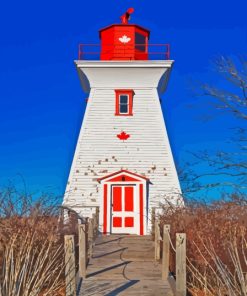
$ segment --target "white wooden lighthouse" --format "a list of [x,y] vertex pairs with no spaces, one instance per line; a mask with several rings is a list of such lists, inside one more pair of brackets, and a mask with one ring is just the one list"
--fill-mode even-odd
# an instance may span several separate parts
[[157,57],[157,49],[158,45],[154,45],[154,56],[148,43],[150,32],[141,26],[128,23],[129,17],[134,9],[129,9],[121,18],[121,23],[108,26],[100,30],[100,59],[86,60],[87,56],[85,51],[79,50],[79,59],[75,61],[83,91],[89,94],[87,105],[72,164],[64,198],[63,204],[71,208],[86,217],[90,217],[98,205],[100,210],[100,228],[103,233],[120,233],[144,235],[151,231],[151,216],[152,208],[161,208],[169,202],[176,203],[181,197],[181,191],[162,112],[159,97],[166,89],[173,63],[169,56],[169,45],[159,45],[163,50]]

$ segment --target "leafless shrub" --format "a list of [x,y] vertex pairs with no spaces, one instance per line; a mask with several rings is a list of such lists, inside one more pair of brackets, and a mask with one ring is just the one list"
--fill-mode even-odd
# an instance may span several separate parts
[[192,263],[188,258],[187,262],[188,262],[187,266],[190,273],[190,277],[188,283],[194,295],[198,295],[202,290],[205,295],[215,295],[224,296],[228,295],[235,296],[247,296],[247,284],[246,280],[247,260],[246,262],[247,249],[245,235],[246,237],[246,230],[243,231],[245,232],[241,234],[241,241],[238,243],[236,236],[233,236],[233,240],[227,243],[227,249],[229,257],[229,264],[225,263],[222,258],[218,256],[212,242],[208,238],[207,245],[202,240],[202,252],[197,244],[194,245],[198,250],[204,263],[199,266],[196,262]]
[[[230,199],[209,204],[198,202],[187,203],[185,207],[176,208],[171,206],[164,209],[164,214],[161,218],[162,223],[171,224],[171,238],[175,244],[175,232],[185,232],[187,235],[187,272],[188,286],[193,295],[234,296],[247,296],[247,284],[246,280],[247,264],[247,211],[246,198],[233,195]],[[174,254],[171,253],[171,260],[170,271],[175,272],[175,264]]]
[[12,187],[6,189],[0,193],[0,291],[0,296],[51,296],[60,295],[64,287],[64,281],[63,276],[64,266],[63,241],[60,232],[58,215],[59,210],[57,201],[52,197],[45,195],[35,199],[26,194],[19,193]]
[[37,231],[31,234],[27,233],[23,238],[23,233],[12,237],[9,242],[5,247],[3,253],[3,262],[0,289],[0,295],[3,296],[9,295],[22,296],[37,296],[44,292],[44,295],[53,295],[63,284],[60,279],[61,273],[63,269],[63,262],[61,259],[63,256],[63,252],[62,245],[56,245],[56,239],[50,235],[42,243],[42,245],[36,243],[39,235]]

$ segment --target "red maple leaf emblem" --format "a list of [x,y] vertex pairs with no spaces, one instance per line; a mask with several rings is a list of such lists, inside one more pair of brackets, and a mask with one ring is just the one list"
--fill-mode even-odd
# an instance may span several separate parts
[[126,132],[122,132],[116,136],[121,140],[123,140],[123,141],[128,139],[130,136],[131,135],[124,133]]

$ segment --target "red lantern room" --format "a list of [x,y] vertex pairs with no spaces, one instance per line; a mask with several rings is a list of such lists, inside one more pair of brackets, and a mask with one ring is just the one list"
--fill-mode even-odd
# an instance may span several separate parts
[[100,56],[101,60],[148,60],[148,42],[150,31],[138,25],[127,24],[130,18],[130,14],[135,10],[131,7],[125,14],[120,17],[122,23],[109,26],[100,30],[101,48],[101,54]]
[[103,60],[117,60],[121,61],[138,60],[170,60],[170,48],[169,44],[150,44],[149,42],[150,31],[143,27],[135,24],[129,24],[130,15],[134,12],[134,8],[129,8],[120,18],[122,23],[110,25],[98,31],[101,42],[100,44],[79,44],[78,60],[98,59]]

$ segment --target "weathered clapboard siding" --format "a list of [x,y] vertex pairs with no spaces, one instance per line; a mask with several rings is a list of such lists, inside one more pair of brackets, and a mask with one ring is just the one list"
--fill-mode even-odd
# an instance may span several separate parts
[[[149,187],[149,208],[160,206],[160,203],[165,203],[165,196],[176,202],[180,193],[180,188],[161,109],[157,88],[162,74],[167,70],[167,66],[163,66],[163,69],[143,68],[137,73],[133,65],[128,70],[123,83],[112,74],[117,69],[99,68],[82,69],[89,77],[91,88],[89,99],[72,165],[64,200],[65,204],[76,208],[83,213],[83,206],[99,206],[102,198],[102,189],[96,179],[123,169],[148,177],[152,183]],[[133,116],[115,116],[115,90],[119,88],[127,89],[132,87],[135,93],[133,101]],[[130,138],[124,142],[119,140],[116,135],[123,131],[130,134]],[[138,77],[138,81],[133,82],[133,70]],[[122,77],[124,71],[116,71]],[[102,76],[99,80],[99,70]]]

